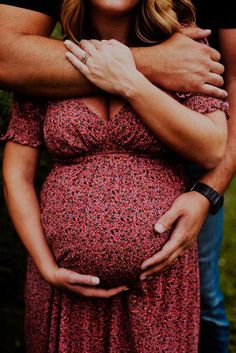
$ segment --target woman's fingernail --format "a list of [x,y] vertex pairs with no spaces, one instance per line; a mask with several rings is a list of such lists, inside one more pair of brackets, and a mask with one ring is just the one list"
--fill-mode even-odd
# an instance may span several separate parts
[[92,277],[91,281],[92,283],[97,285],[98,284],[100,283],[100,279],[97,277]]
[[123,291],[129,291],[129,288],[127,287],[123,289],[125,290]]
[[163,233],[165,229],[163,225],[164,224],[158,223],[156,223],[154,227],[155,231],[159,233]]
[[64,43],[65,45],[69,46],[70,45],[70,41],[69,40],[65,40]]

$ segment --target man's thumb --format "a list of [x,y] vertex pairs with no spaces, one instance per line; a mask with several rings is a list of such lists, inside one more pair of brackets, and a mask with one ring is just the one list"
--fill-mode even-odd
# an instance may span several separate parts
[[160,233],[160,234],[170,229],[179,216],[178,213],[170,209],[170,210],[166,212],[163,216],[162,215],[154,226],[154,230],[158,233]]

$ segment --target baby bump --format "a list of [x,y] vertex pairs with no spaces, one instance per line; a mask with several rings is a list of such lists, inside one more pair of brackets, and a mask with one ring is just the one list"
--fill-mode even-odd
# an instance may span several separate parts
[[141,263],[160,249],[168,239],[168,232],[158,236],[153,227],[158,218],[169,209],[173,201],[183,190],[183,186],[177,178],[168,178],[169,182],[154,170],[144,173],[133,169],[132,173],[122,178],[120,173],[100,174],[97,169],[93,174],[82,171],[75,178],[75,170],[69,173],[61,170],[53,172],[45,184],[41,196],[42,222],[47,239],[59,266],[71,269],[80,273],[96,275],[100,278],[102,287],[111,287],[122,284],[129,284],[136,281],[139,276]]

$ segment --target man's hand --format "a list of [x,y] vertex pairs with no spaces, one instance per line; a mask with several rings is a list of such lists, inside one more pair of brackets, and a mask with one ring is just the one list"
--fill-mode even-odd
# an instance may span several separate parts
[[143,48],[133,49],[134,58],[138,69],[154,83],[168,90],[178,92],[191,92],[209,95],[221,98],[227,98],[227,92],[220,88],[223,84],[223,79],[221,76],[224,71],[223,65],[219,63],[220,57],[219,52],[205,44],[195,41],[207,38],[211,32],[208,30],[204,30],[194,27],[182,29],[182,33],[176,33],[159,45],[147,48]]
[[190,191],[179,196],[174,202],[169,211],[160,218],[154,227],[157,233],[162,233],[173,228],[171,235],[168,241],[159,252],[152,257],[143,262],[141,266],[142,272],[140,279],[143,280],[152,275],[167,268],[168,267],[177,260],[181,253],[193,243],[199,233],[202,226],[208,214],[210,205],[208,200],[200,194],[194,191]]

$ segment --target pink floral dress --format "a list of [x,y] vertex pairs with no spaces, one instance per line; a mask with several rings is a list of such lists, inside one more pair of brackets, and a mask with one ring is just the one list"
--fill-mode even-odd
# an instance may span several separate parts
[[[40,275],[31,258],[29,258],[25,294],[26,311],[25,324],[27,353],[197,353],[199,321],[199,288],[196,244],[190,247],[177,262],[164,272],[157,274],[151,279],[140,283],[139,278],[141,263],[162,248],[169,236],[169,232],[159,235],[154,231],[153,226],[160,216],[168,210],[177,196],[186,190],[185,160],[168,148],[150,131],[127,102],[109,122],[103,120],[78,99],[51,101],[41,103],[21,98],[14,102],[12,118],[7,132],[3,139],[38,148],[45,145],[53,160],[53,166],[45,181],[40,195],[41,219],[47,241],[59,265],[84,274],[92,274],[101,277],[101,287],[109,288],[123,284],[129,285],[130,290],[110,299],[87,298],[52,287]],[[174,98],[194,110],[204,113],[218,109],[227,110],[227,104],[219,100],[198,95],[175,94]]]

